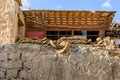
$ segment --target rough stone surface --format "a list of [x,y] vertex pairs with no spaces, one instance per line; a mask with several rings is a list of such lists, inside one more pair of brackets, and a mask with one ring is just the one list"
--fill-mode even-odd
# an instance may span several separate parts
[[28,74],[26,70],[22,70],[21,72],[20,70],[19,76],[20,78],[27,79],[28,78]]
[[18,70],[14,69],[12,70],[7,70],[7,73],[6,78],[9,78],[7,79],[12,78],[10,79],[15,78],[16,78],[18,74]]
[[0,71],[0,78],[4,78],[5,77],[5,73],[2,71]]
[[13,62],[14,61],[10,61],[6,62],[2,62],[1,64],[2,68],[7,69],[17,69],[22,68],[22,62],[21,61],[17,61]]
[[63,54],[59,54],[55,53],[55,49],[49,46],[46,46],[34,44],[11,44],[9,45],[1,45],[0,48],[0,55],[2,55],[0,61],[0,80],[120,80],[120,61],[119,54],[112,56],[114,55],[110,55],[115,53],[110,53],[110,51],[101,47],[96,47],[85,45],[81,45],[78,47],[71,47],[67,53]]
[[0,0],[0,44],[7,44],[14,43],[17,36],[18,21],[18,18],[19,8],[20,10],[19,6],[18,2],[17,2],[14,0]]

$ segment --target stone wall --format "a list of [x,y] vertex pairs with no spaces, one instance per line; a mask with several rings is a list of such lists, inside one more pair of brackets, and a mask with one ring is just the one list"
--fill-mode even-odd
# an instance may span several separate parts
[[92,47],[90,48],[84,47],[86,46],[74,47],[70,48],[70,50],[65,54],[56,54],[55,50],[52,48],[48,46],[44,46],[35,44],[13,44],[9,45],[4,45],[0,46],[0,80],[120,80],[120,58],[117,56],[113,56],[109,55],[109,51],[104,49],[96,48]]
[[18,2],[14,0],[0,0],[0,44],[7,44],[14,43],[17,37],[18,29],[18,14],[20,11],[20,6]]

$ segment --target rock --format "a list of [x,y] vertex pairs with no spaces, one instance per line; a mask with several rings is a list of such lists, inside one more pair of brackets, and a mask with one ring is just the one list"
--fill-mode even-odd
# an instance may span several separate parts
[[18,70],[14,69],[10,70],[7,70],[7,73],[6,78],[9,78],[7,79],[12,78],[16,78],[18,75]]
[[19,77],[23,79],[28,79],[28,72],[24,70],[22,70],[21,72],[20,70]]
[[22,68],[22,62],[20,61],[11,62],[13,61],[7,61],[9,62],[2,62],[1,65],[3,69],[18,69]]
[[[17,59],[13,58],[17,56],[12,56],[12,58],[8,58],[8,60],[2,60],[0,64],[0,79],[7,80],[119,80],[120,74],[119,67],[120,69],[120,63],[119,65],[120,59],[119,55],[120,50],[112,50],[112,52],[104,47],[95,46],[91,45],[87,45],[83,44],[79,45],[79,47],[70,47],[67,53],[63,54],[59,54],[55,53],[55,49],[49,46],[45,46],[36,44],[14,44],[10,45],[6,45],[3,47],[0,48],[3,49],[1,54],[5,53],[8,55],[4,55],[5,57],[10,55],[14,53],[15,54],[21,53],[20,58],[18,57],[16,57],[20,59]],[[14,46],[16,46],[15,50],[11,48]],[[116,54],[114,55],[111,54]]]
[[14,43],[16,39],[17,35],[18,20],[19,6],[18,8],[19,4],[14,0],[0,0],[0,44],[7,44]]
[[0,78],[4,78],[5,77],[5,73],[2,71],[0,71]]
[[7,54],[1,51],[0,54],[0,62],[3,61],[7,61],[8,59],[8,58]]
[[23,67],[26,71],[27,70],[31,69],[32,65],[31,67],[32,63],[31,61],[27,61],[23,63]]
[[9,54],[8,59],[12,60],[13,61],[20,60],[20,55],[21,55],[18,51],[16,55],[16,53],[13,53]]

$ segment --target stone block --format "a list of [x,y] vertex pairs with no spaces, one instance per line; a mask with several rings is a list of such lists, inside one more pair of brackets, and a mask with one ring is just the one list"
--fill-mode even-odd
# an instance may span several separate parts
[[8,57],[7,58],[7,53],[5,53],[1,52],[0,55],[0,61],[7,61]]
[[2,71],[0,71],[0,78],[4,78],[5,77],[5,73]]
[[19,77],[23,79],[27,79],[28,78],[28,74],[27,71],[24,70],[20,71],[19,76]]
[[[10,80],[23,80],[25,79],[15,78],[10,78]],[[7,80],[8,80],[8,79],[7,78]]]
[[6,78],[14,78],[18,76],[18,70],[14,69],[12,70],[8,70],[7,73]]
[[7,69],[18,69],[22,68],[22,63],[23,62],[19,61],[14,62],[10,61],[8,62],[2,62],[1,64],[2,68]]
[[20,60],[20,53],[10,53],[8,59],[12,60],[13,61]]

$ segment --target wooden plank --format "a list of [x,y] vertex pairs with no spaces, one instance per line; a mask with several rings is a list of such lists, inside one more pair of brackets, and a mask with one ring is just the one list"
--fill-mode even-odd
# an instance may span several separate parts
[[[27,17],[31,19],[31,20],[46,24],[56,25],[60,26],[58,25],[64,25],[62,26],[66,25],[73,26],[78,25],[76,26],[85,25],[89,25],[89,28],[92,24],[93,26],[97,25],[101,26],[101,24],[105,24],[103,25],[107,28],[110,24],[112,21],[114,12],[98,11],[94,12],[86,11],[61,11],[45,10],[35,10],[31,11],[25,11],[23,12],[26,18]],[[32,23],[34,22],[27,20],[29,19],[25,19],[25,21],[27,25],[28,26],[32,24],[34,24],[36,23]],[[112,18],[108,18],[108,16],[110,17]],[[33,26],[35,25],[31,25]]]

